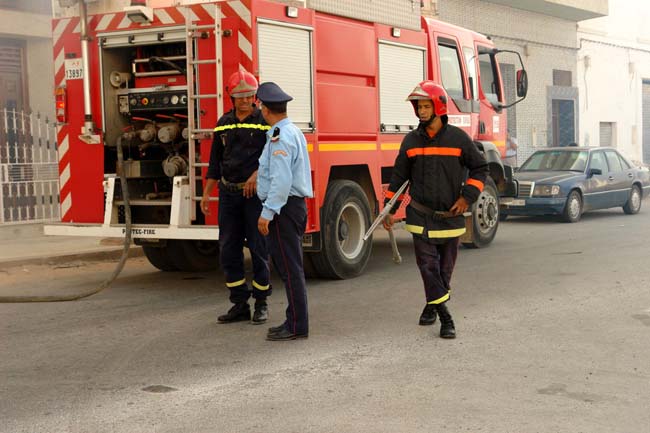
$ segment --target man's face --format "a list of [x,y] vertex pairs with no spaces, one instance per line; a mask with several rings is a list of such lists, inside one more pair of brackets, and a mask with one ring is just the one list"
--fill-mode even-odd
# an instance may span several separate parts
[[234,104],[237,114],[242,115],[246,115],[252,113],[253,110],[254,96],[247,96],[245,97],[237,97],[233,98],[234,100]]
[[421,122],[427,122],[433,119],[434,112],[434,108],[432,100],[417,100],[417,106],[418,116]]

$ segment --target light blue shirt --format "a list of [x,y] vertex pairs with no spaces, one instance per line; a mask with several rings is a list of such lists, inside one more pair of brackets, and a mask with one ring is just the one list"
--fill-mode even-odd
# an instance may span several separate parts
[[[257,177],[257,194],[263,205],[261,216],[268,220],[272,220],[276,214],[280,213],[281,209],[287,202],[289,196],[312,197],[313,193],[311,178],[311,169],[306,140],[302,132],[287,117],[271,126],[267,133],[267,140],[260,159]],[[279,134],[274,131],[279,128]]]

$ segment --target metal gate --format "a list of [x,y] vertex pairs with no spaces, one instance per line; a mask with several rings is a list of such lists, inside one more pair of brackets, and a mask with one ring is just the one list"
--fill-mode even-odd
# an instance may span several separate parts
[[4,108],[0,113],[0,224],[9,224],[54,221],[59,221],[59,183],[55,125],[44,119],[38,114],[30,113]]

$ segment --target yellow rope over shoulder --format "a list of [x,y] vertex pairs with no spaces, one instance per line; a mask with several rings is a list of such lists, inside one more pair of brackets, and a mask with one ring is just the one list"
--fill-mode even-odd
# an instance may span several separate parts
[[270,126],[268,125],[255,124],[242,123],[232,124],[214,127],[214,132],[216,132],[233,129],[253,129],[266,130],[270,130]]

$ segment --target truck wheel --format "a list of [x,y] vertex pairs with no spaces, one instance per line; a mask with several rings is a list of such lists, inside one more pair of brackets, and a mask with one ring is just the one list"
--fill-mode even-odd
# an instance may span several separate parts
[[321,229],[322,244],[320,252],[313,253],[311,257],[315,269],[319,276],[324,278],[345,279],[360,275],[365,268],[371,253],[371,241],[364,242],[363,237],[371,222],[370,207],[366,196],[361,188],[357,183],[346,180],[335,180],[329,186],[326,195],[326,200],[322,210]]
[[471,242],[464,242],[463,245],[468,248],[482,248],[487,246],[491,243],[495,236],[498,228],[499,218],[499,207],[497,187],[492,179],[488,177],[484,185],[484,188],[472,209],[472,214],[473,233]]
[[158,247],[147,245],[142,245],[143,252],[148,260],[153,266],[162,271],[169,272],[178,271],[178,269],[175,265],[171,259],[167,246],[162,246]]
[[219,266],[219,245],[218,241],[191,240],[167,240],[169,254],[171,259],[178,270],[188,272],[201,272],[217,270]]
[[313,263],[312,257],[313,253],[303,253],[303,270],[306,278],[318,278],[319,276],[317,271]]

